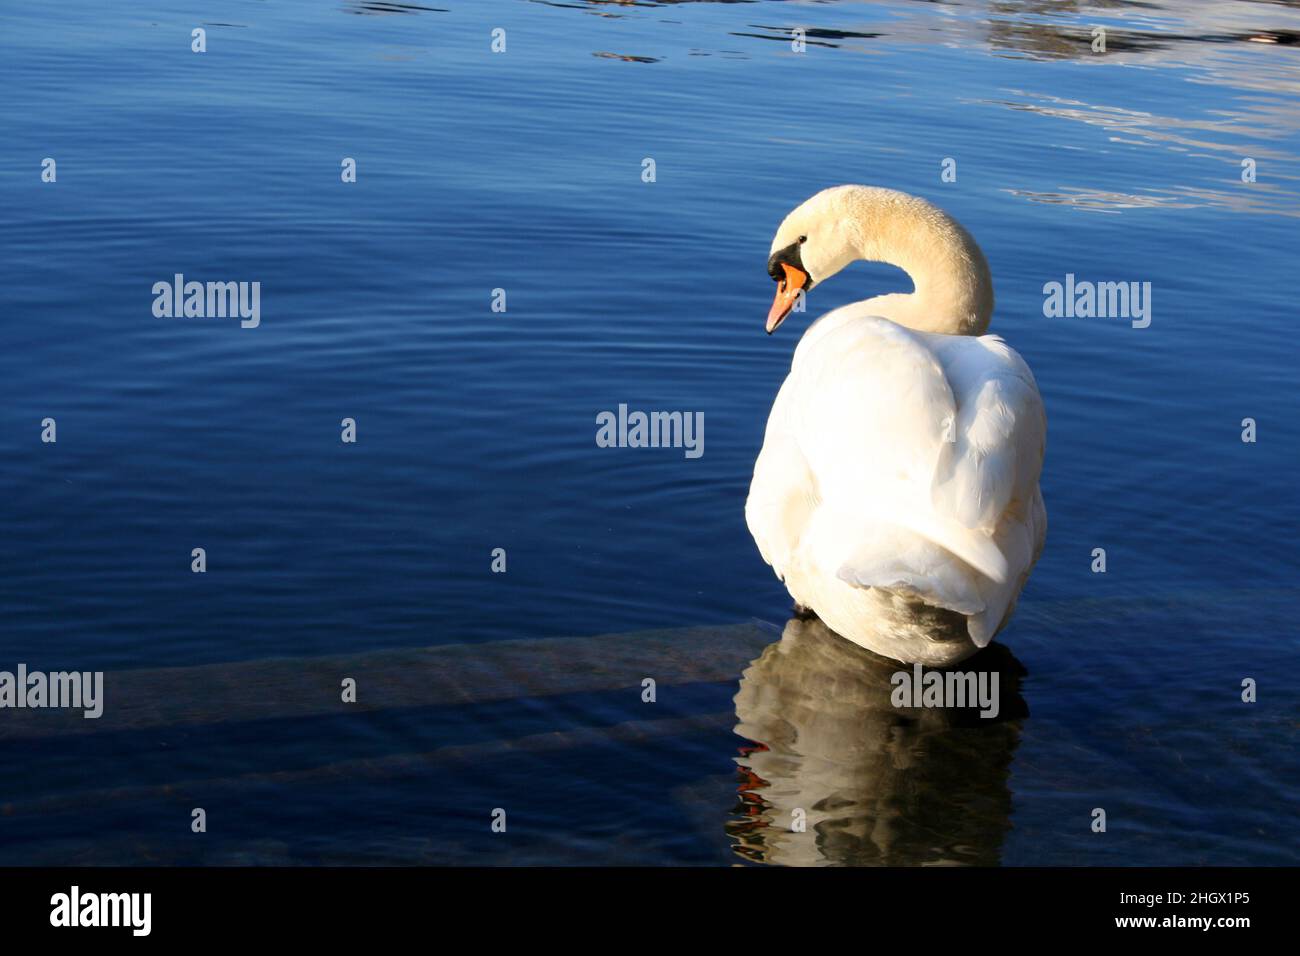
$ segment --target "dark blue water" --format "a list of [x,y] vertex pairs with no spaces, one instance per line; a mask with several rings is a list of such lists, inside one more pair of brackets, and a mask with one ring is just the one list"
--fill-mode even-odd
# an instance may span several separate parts
[[[738,862],[1294,863],[1300,850],[1296,550],[1295,246],[1300,196],[1300,11],[1272,4],[574,3],[430,3],[8,4],[0,13],[0,336],[0,668],[106,670],[109,700],[101,721],[0,710],[0,863]],[[783,214],[816,190],[844,181],[889,186],[933,198],[969,227],[988,255],[999,297],[993,325],[1034,368],[1048,411],[1048,545],[994,663],[1017,674],[1023,709],[990,726],[925,725],[902,739],[874,714],[888,679],[789,618],[789,600],[744,529],[743,501],[769,407],[808,315],[765,337],[768,243]],[[619,406],[704,413],[704,451],[597,448],[595,414]],[[1044,317],[1042,287],[1065,277],[1152,283],[1152,322]],[[261,283],[261,321],[154,317],[152,286],[174,276]],[[813,292],[810,313],[907,286],[894,269],[860,264]],[[838,808],[796,849],[764,835],[793,797]],[[817,691],[826,673],[854,675],[842,702]],[[358,680],[357,704],[339,702],[340,680]],[[190,833],[192,808],[208,810],[208,833]],[[1244,677],[1259,680],[1258,703],[1239,700]],[[1094,807],[1108,810],[1108,833],[1089,830]],[[508,832],[490,832],[492,809],[508,810]],[[207,549],[208,572],[190,573],[194,547]],[[880,837],[885,803],[902,837]],[[807,51],[791,50],[791,27],[807,28]],[[1090,50],[1095,26],[1108,29],[1106,53]],[[343,157],[356,159],[357,182],[340,181]],[[191,52],[193,28],[207,29],[207,52]],[[659,682],[656,703],[641,701],[643,678]],[[356,420],[357,442],[340,441],[342,419]]]

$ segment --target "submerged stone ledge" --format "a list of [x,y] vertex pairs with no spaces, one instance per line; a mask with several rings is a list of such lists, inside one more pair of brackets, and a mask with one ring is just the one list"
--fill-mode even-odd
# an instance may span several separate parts
[[[660,686],[737,679],[746,665],[781,634],[773,625],[751,623],[653,630],[582,637],[525,639],[378,650],[369,653],[301,658],[276,658],[185,667],[113,671],[104,674],[104,714],[96,721],[83,720],[81,711],[9,710],[0,713],[0,743],[8,740],[376,711],[398,708],[445,706],[637,687],[648,676]],[[357,681],[356,703],[342,701],[341,684],[346,677]]]

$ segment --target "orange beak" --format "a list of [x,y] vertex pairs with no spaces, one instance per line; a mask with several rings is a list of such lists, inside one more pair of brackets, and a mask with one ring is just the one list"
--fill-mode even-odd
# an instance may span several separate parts
[[794,307],[800,293],[808,283],[808,275],[796,267],[783,262],[782,267],[785,273],[785,278],[779,282],[776,294],[766,322],[766,333],[772,334]]

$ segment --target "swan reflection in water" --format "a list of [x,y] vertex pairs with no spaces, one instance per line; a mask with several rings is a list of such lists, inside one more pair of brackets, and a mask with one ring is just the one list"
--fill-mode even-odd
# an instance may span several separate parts
[[[1000,704],[996,717],[980,718],[978,708],[893,707],[891,676],[913,667],[877,656],[837,636],[817,618],[789,620],[781,637],[744,671],[736,698],[737,734],[754,743],[741,748],[739,802],[727,827],[735,852],[750,861],[791,865],[997,865],[1012,809],[1007,772],[1027,709],[1018,688],[1025,669],[1003,645],[994,644],[956,667],[956,671],[997,672]],[[804,832],[797,831],[797,810],[803,813]]]

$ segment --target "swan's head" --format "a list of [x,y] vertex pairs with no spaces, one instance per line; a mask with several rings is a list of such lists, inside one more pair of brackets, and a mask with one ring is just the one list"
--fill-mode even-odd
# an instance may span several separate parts
[[851,190],[867,190],[863,187],[840,186],[821,191],[790,212],[781,224],[772,243],[767,272],[779,284],[766,324],[766,331],[770,334],[777,328],[794,307],[800,294],[805,294],[817,283],[828,279],[861,256],[861,239],[856,220],[845,206]]

